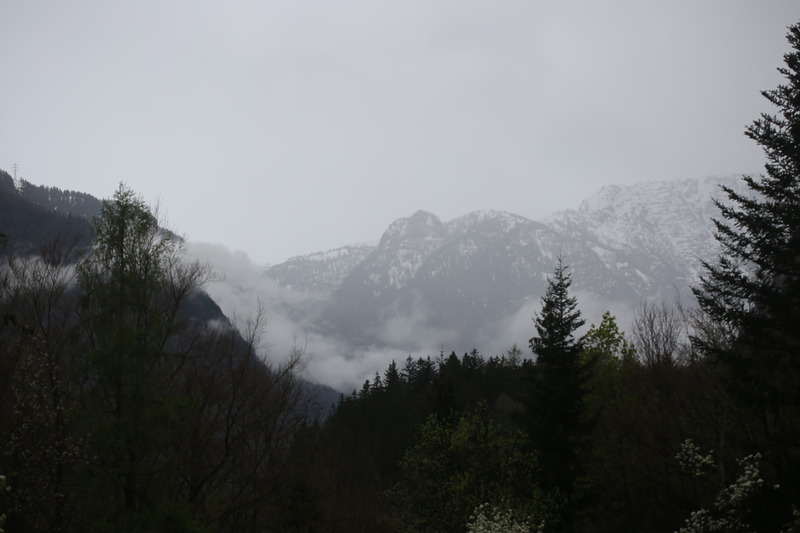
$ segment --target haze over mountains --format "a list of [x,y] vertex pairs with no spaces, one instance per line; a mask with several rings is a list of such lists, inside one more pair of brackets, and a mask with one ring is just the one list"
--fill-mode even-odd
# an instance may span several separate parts
[[[740,177],[730,176],[604,187],[573,208],[536,221],[515,214],[497,211],[472,212],[446,222],[435,215],[421,210],[391,224],[382,234],[376,229],[377,244],[358,244],[297,257],[259,272],[243,255],[232,254],[219,245],[190,243],[190,252],[213,263],[224,279],[208,286],[208,292],[228,316],[244,325],[260,310],[266,320],[265,345],[278,358],[295,342],[307,347],[309,378],[347,391],[395,359],[477,349],[487,355],[502,353],[515,343],[525,351],[532,332],[532,319],[559,255],[571,266],[574,293],[588,322],[597,322],[606,309],[616,314],[622,327],[627,328],[634,309],[645,299],[672,300],[690,298],[690,287],[698,281],[701,259],[713,259],[717,250],[712,219],[719,215],[712,199],[721,197],[720,184],[740,189]],[[14,194],[31,209],[43,220],[55,215],[84,219],[100,206],[97,200],[79,193],[26,186],[20,188],[5,172],[0,178],[1,231],[11,234],[11,214],[23,208],[7,209]]]

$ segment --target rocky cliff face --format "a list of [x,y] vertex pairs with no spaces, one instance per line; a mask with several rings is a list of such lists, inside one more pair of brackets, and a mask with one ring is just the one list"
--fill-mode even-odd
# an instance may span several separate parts
[[583,201],[577,210],[568,210],[549,217],[545,222],[561,234],[578,240],[595,253],[609,270],[622,277],[625,283],[641,297],[669,297],[677,292],[684,293],[699,280],[702,260],[713,260],[718,251],[712,219],[719,216],[713,199],[724,199],[720,184],[744,192],[741,181],[738,177],[725,177],[659,182],[627,186],[606,186],[595,195]]

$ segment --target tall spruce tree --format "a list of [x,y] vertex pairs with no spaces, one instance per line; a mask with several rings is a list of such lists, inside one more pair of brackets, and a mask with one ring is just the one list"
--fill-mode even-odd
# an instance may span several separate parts
[[725,371],[733,398],[751,409],[759,421],[760,441],[753,444],[765,447],[765,457],[772,465],[782,488],[800,493],[800,166],[800,22],[790,27],[787,37],[792,50],[784,56],[785,66],[778,69],[787,81],[775,89],[762,92],[763,96],[778,109],[777,115],[763,114],[746,129],[746,134],[763,148],[766,158],[766,174],[759,177],[743,177],[750,192],[741,194],[724,187],[729,203],[717,202],[723,219],[715,220],[721,252],[716,264],[705,264],[705,273],[695,294],[702,309],[709,318],[728,332],[728,336],[700,336],[694,339],[696,345]]
[[571,531],[574,526],[574,514],[578,507],[575,485],[582,472],[580,457],[582,445],[588,432],[583,417],[584,400],[586,393],[584,386],[587,374],[581,361],[582,343],[576,332],[585,323],[577,306],[577,299],[569,295],[571,277],[563,260],[559,258],[545,294],[541,300],[542,307],[534,320],[537,335],[530,339],[530,346],[537,359],[532,369],[531,380],[525,406],[524,423],[529,433],[531,441],[541,456],[545,488],[558,491],[564,499],[564,527]]

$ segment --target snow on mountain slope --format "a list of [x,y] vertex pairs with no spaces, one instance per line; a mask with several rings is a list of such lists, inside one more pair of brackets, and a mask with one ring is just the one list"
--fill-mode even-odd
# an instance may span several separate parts
[[[644,296],[657,294],[663,297],[669,283],[681,288],[687,288],[698,281],[702,260],[712,260],[718,251],[712,218],[719,215],[713,200],[724,198],[720,184],[742,191],[741,178],[732,176],[645,183],[627,186],[605,186],[596,194],[582,202],[577,210],[566,210],[553,215],[544,221],[557,231],[587,243],[608,268],[619,272],[641,291]],[[654,291],[654,285],[661,286]]]
[[378,245],[347,277],[337,291],[356,291],[367,297],[372,296],[378,298],[392,294],[401,289],[411,280],[432,251],[436,250],[441,245],[445,232],[442,222],[433,214],[423,211],[418,211],[411,216],[399,219],[392,223],[382,236]]
[[721,197],[719,185],[736,186],[737,179],[729,177],[647,183],[629,186],[605,186],[595,195],[583,201],[577,211],[569,210],[550,216],[545,222],[564,231],[574,231],[574,226],[578,226],[606,247],[618,249],[633,249],[662,252],[667,251],[686,261],[695,261],[698,244],[713,240],[713,224],[710,217],[716,210],[712,199]]
[[481,346],[486,338],[499,338],[498,330],[517,312],[532,316],[559,255],[571,266],[574,287],[588,307],[627,309],[629,313],[644,299],[671,299],[690,296],[692,286],[697,283],[701,260],[714,260],[717,249],[712,218],[719,215],[712,199],[725,197],[718,187],[722,184],[740,191],[744,189],[738,176],[605,187],[573,209],[559,212],[540,222],[502,211],[475,211],[446,222],[422,210],[389,225],[376,247],[349,248],[292,259],[269,270],[268,274],[283,285],[330,295],[314,314],[320,331],[364,345],[412,346],[402,338],[455,339],[465,347]]
[[375,249],[374,245],[366,244],[346,246],[324,252],[320,252],[307,255],[293,257],[285,262],[266,269],[265,274],[274,279],[287,288],[303,292],[330,294],[340,285],[347,275]]

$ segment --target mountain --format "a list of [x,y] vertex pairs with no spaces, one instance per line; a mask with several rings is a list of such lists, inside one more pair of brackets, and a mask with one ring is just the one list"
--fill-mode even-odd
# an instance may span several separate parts
[[430,340],[429,344],[468,349],[474,346],[489,350],[500,349],[485,343],[497,341],[519,312],[532,316],[559,255],[571,266],[574,290],[590,308],[613,308],[629,313],[644,299],[687,297],[698,279],[701,259],[714,259],[717,249],[712,218],[718,214],[712,199],[721,197],[720,184],[742,190],[738,177],[719,177],[605,187],[579,204],[577,209],[558,212],[538,222],[503,211],[476,211],[443,223],[436,215],[421,211],[391,223],[376,246],[348,247],[330,252],[295,258],[267,270],[265,274],[287,288],[301,289],[326,295],[314,311],[304,310],[319,332],[352,342],[359,346],[392,346],[412,349],[420,339]]
[[494,321],[517,310],[528,293],[544,288],[545,278],[535,274],[551,267],[548,242],[556,241],[547,226],[508,213],[496,212],[471,213],[444,224],[431,213],[418,212],[410,217],[396,221],[384,233],[377,248],[349,274],[332,294],[321,324],[327,331],[366,343],[381,343],[398,340],[407,331],[411,334],[425,330],[434,335],[439,332],[443,343],[458,337],[464,339],[483,329],[493,327]]

